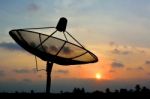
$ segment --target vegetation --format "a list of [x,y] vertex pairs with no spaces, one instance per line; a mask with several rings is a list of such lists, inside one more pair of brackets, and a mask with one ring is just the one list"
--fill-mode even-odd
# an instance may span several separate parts
[[85,89],[83,88],[79,89],[81,88],[74,88],[72,92],[66,92],[60,91],[60,93],[53,93],[49,94],[43,93],[35,93],[32,89],[30,93],[24,92],[17,92],[17,91],[13,93],[5,93],[7,92],[0,93],[0,96],[9,97],[20,97],[18,98],[25,97],[38,97],[36,98],[43,97],[75,97],[73,96],[78,97],[78,96],[83,97],[133,97],[131,96],[136,97],[145,97],[150,96],[150,89],[146,88],[145,86],[141,87],[140,85],[136,85],[134,89],[128,89],[130,90],[125,89],[121,89],[113,91],[109,91],[111,90],[108,88],[106,88],[105,92],[100,91],[96,90],[96,91],[90,93],[85,91]]

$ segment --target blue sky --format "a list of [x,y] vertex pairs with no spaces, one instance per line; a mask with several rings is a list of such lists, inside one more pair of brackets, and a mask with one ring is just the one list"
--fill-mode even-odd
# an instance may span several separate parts
[[93,1],[87,0],[76,1],[70,0],[47,0],[43,1],[37,0],[20,0],[22,1],[16,0],[13,1],[7,0],[3,1],[1,1],[0,6],[0,13],[1,11],[0,20],[1,20],[0,27],[1,30],[0,34],[4,37],[1,37],[1,41],[5,41],[5,38],[9,39],[8,36],[8,32],[10,29],[17,28],[31,27],[50,26],[55,26],[58,19],[63,16],[67,17],[70,23],[68,23],[69,28],[77,28],[81,27],[80,30],[82,30],[85,28],[89,29],[94,32],[89,35],[92,35],[95,33],[96,37],[100,35],[101,36],[100,38],[96,38],[97,41],[102,42],[109,42],[108,40],[117,42],[125,44],[130,44],[138,46],[143,46],[145,47],[150,46],[146,44],[149,42],[148,36],[149,38],[149,24],[150,26],[149,18],[150,14],[149,13],[149,3],[150,1],[146,0],[143,1],[139,0],[125,0],[127,1],[119,0],[99,0],[91,0]]
[[[53,84],[53,89],[61,90],[61,88],[65,90],[74,87],[82,86],[85,81],[90,81],[85,87],[88,89],[94,89],[103,85],[107,87],[108,83],[104,82],[99,83],[94,87],[95,82],[93,81],[94,77],[93,78],[94,73],[99,72],[103,73],[103,79],[109,78],[109,82],[115,82],[114,85],[129,86],[133,85],[137,82],[148,85],[150,70],[149,66],[150,64],[150,46],[149,41],[150,33],[150,0],[1,0],[0,3],[0,49],[1,53],[0,54],[0,78],[1,87],[5,90],[3,84],[6,86],[10,85],[16,88],[20,88],[15,85],[19,83],[22,84],[32,82],[31,86],[38,82],[39,86],[44,86],[45,79],[44,72],[39,72],[35,74],[33,72],[19,73],[13,72],[17,69],[29,70],[29,71],[33,69],[35,65],[33,56],[25,51],[19,48],[10,36],[8,32],[12,29],[27,28],[35,27],[56,26],[57,23],[60,17],[66,17],[68,20],[68,25],[67,30],[84,45],[90,50],[96,54],[100,59],[99,63],[93,64],[91,69],[90,65],[71,67],[67,67],[65,68],[58,65],[54,66],[53,78],[57,85]],[[59,82],[60,78],[58,77],[68,79],[65,81],[69,81],[73,84],[66,87],[65,83],[61,84],[57,82]],[[126,81],[130,81],[133,83],[131,85],[124,83],[120,84],[120,78]],[[74,84],[72,78],[80,79],[81,83]],[[56,71],[62,71],[68,71],[67,74],[62,73]],[[82,75],[81,79],[77,74],[81,71]],[[8,82],[12,80],[14,80],[13,85]],[[146,82],[140,82],[142,78]],[[42,90],[38,86],[33,87]],[[40,65],[45,65],[40,62]],[[33,76],[36,79],[32,79]],[[6,90],[12,90],[12,88]],[[13,57],[17,57],[14,59]]]

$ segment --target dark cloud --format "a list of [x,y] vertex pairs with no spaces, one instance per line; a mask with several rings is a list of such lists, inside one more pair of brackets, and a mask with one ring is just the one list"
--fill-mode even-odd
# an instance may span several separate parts
[[144,68],[142,67],[138,67],[135,69],[140,70],[144,70]]
[[116,43],[112,41],[110,42],[109,43],[110,46],[114,46],[115,44]]
[[111,52],[114,54],[122,55],[126,55],[132,53],[131,51],[122,51],[117,48],[113,49]]
[[120,62],[112,62],[111,66],[114,68],[120,68],[124,67],[124,64]]
[[108,43],[110,44],[109,45],[112,47],[118,47],[119,46],[116,42],[112,41]]
[[124,55],[126,55],[132,52],[130,51],[122,51],[123,56]]
[[120,54],[120,50],[119,50],[116,48],[111,51],[113,54]]
[[28,5],[27,10],[33,12],[38,11],[40,9],[40,5],[39,7],[36,3],[32,3]]
[[64,74],[68,74],[70,72],[67,70],[62,70],[60,69],[55,72],[57,73]]
[[146,60],[145,63],[145,64],[149,65],[150,64],[150,60]]
[[25,69],[17,69],[13,71],[20,74],[26,73],[30,73],[32,71]]
[[140,66],[135,68],[128,67],[130,68],[126,68],[126,70],[131,71],[135,70],[138,71],[143,71],[144,69],[144,68]]
[[[121,55],[127,55],[133,53],[131,52],[133,51],[129,50],[129,46],[125,45],[120,45],[114,42],[110,42],[109,45],[113,48],[110,52],[114,54]],[[121,49],[120,50],[120,48],[121,48]]]
[[5,72],[2,70],[0,70],[0,77],[3,76],[5,76]]
[[129,67],[125,69],[129,71],[132,70],[133,70],[133,68]]
[[134,69],[129,67],[125,69],[129,71],[132,70]]
[[1,42],[0,44],[0,48],[7,49],[7,50],[16,51],[16,50],[19,51],[24,51],[18,44],[10,42]]
[[108,72],[113,73],[115,72],[115,70],[111,70]]
[[69,54],[73,51],[69,48],[71,47],[65,47],[62,49],[63,53],[68,54]]
[[55,46],[53,45],[49,47],[50,50],[56,52],[58,52],[59,49]]

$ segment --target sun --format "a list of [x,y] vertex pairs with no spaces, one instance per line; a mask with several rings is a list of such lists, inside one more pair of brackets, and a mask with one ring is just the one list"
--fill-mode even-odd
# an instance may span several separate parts
[[103,76],[99,73],[95,73],[97,74],[95,75],[96,79],[101,79],[102,77]]

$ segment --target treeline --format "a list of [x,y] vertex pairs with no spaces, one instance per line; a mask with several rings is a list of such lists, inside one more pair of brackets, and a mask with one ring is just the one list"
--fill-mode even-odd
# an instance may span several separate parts
[[81,88],[74,88],[72,93],[77,94],[87,94],[85,93],[92,94],[119,94],[132,93],[140,94],[141,93],[149,93],[150,95],[150,89],[144,86],[142,87],[139,85],[137,85],[133,88],[135,89],[128,89],[122,88],[118,90],[119,89],[117,89],[113,91],[110,90],[110,88],[106,88],[106,90],[105,91],[101,91],[97,90],[93,92],[89,93],[84,91],[86,90],[83,88],[79,89]]
[[66,96],[64,97],[68,96],[66,97],[71,96],[75,97],[77,96],[92,97],[112,97],[112,98],[117,96],[118,98],[118,96],[121,97],[119,96],[124,97],[132,97],[132,96],[136,97],[134,96],[139,97],[148,97],[146,96],[150,97],[150,89],[144,86],[141,87],[140,85],[136,85],[133,89],[127,89],[123,88],[121,89],[117,89],[112,91],[108,88],[107,87],[105,91],[101,91],[97,90],[93,92],[86,92],[84,88],[74,88],[72,92],[66,92],[60,91],[60,93],[49,93],[51,94],[42,93],[34,92],[34,90],[31,90],[31,92],[17,92],[17,91],[13,93],[9,93],[5,92],[0,93],[0,96],[7,97],[20,97],[18,98],[25,97],[32,97],[36,98],[37,96],[37,98],[42,97],[40,98],[47,97],[58,97],[62,96],[60,97]]

